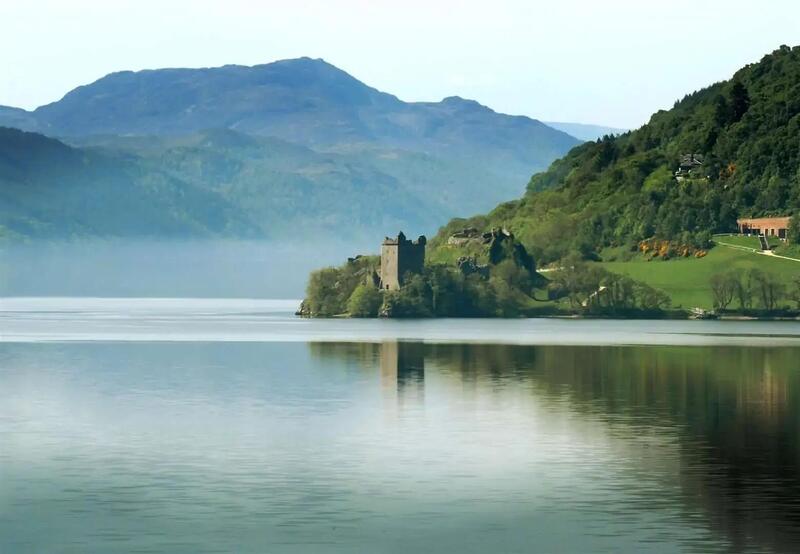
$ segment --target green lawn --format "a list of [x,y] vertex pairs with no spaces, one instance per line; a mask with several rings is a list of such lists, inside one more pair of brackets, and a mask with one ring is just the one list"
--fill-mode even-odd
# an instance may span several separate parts
[[779,255],[800,259],[800,245],[796,244],[784,244],[774,249],[775,253]]
[[[800,274],[800,262],[771,257],[739,249],[717,246],[709,251],[708,255],[703,258],[683,258],[666,261],[660,260],[647,261],[643,256],[628,262],[599,262],[609,271],[627,275],[636,280],[644,282],[667,293],[671,297],[673,307],[687,309],[695,306],[711,309],[713,305],[709,283],[711,276],[734,268],[745,270],[751,268],[758,268],[778,275],[788,284],[792,278]],[[718,237],[719,240],[736,239],[746,239],[750,237]]]
[[[719,244],[745,247],[760,250],[761,248],[759,238],[755,236],[731,235],[716,235],[713,240]],[[783,245],[784,243],[776,237],[768,237],[768,241],[771,247],[775,248]]]

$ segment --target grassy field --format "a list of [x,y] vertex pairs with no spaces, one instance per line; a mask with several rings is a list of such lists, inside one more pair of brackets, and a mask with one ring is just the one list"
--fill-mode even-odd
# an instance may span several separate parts
[[[757,250],[761,249],[759,238],[755,236],[731,235],[719,235],[714,237],[714,241],[719,244],[731,246],[737,246],[749,248]],[[784,243],[776,237],[768,237],[769,244],[773,248],[781,247]]]
[[782,244],[782,245],[774,249],[776,254],[789,257],[795,258],[800,260],[800,245],[796,244]]
[[[733,235],[719,235],[714,237],[714,241],[724,246],[728,246],[748,248],[756,250],[760,250],[760,243],[758,237],[753,237]],[[769,237],[768,240],[775,254],[783,256],[795,258],[800,260],[800,245],[794,244],[788,244],[775,237]]]
[[[709,251],[708,255],[703,258],[683,258],[666,261],[656,260],[648,261],[643,256],[627,262],[599,262],[609,271],[627,275],[636,280],[644,282],[667,293],[671,297],[673,307],[688,309],[693,307],[712,308],[713,304],[709,283],[712,275],[732,269],[742,269],[757,268],[777,275],[788,284],[792,278],[800,274],[800,262],[771,257],[743,250],[721,246],[717,246]],[[719,237],[720,240],[739,239],[731,242],[741,246],[749,246],[746,241],[741,241],[750,237]]]

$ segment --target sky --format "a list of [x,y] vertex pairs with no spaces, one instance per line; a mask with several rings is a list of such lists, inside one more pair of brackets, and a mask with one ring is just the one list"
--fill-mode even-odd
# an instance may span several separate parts
[[635,129],[647,121],[654,110],[671,108],[674,101],[699,88],[729,77],[735,70],[784,44],[800,45],[800,1],[679,0],[675,1],[495,0],[481,2],[440,0],[314,0],[310,1],[200,0],[0,0],[0,104],[30,109],[57,100],[74,87],[91,82],[113,71],[174,67],[210,67],[228,64],[251,65],[300,56],[321,57],[370,85],[409,101],[435,101],[454,95],[474,99],[504,113],[526,115],[545,121],[583,122]]

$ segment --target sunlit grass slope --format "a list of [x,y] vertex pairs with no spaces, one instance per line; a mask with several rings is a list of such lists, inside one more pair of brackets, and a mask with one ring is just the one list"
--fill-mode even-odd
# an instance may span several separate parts
[[[771,257],[739,249],[717,246],[709,251],[708,255],[703,258],[684,258],[665,261],[656,260],[648,261],[642,257],[626,262],[602,262],[603,266],[610,271],[629,276],[661,290],[668,294],[672,301],[673,307],[686,309],[694,307],[713,308],[713,303],[709,282],[712,275],[732,269],[744,271],[751,268],[757,268],[777,275],[788,284],[791,279],[800,273],[800,262]],[[746,238],[744,237],[725,237],[729,238]],[[740,246],[750,246],[748,243]]]

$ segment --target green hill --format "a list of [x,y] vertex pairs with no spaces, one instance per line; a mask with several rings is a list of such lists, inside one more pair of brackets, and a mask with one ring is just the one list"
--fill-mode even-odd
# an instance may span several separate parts
[[[533,176],[522,199],[500,205],[487,215],[451,221],[431,243],[434,249],[445,250],[447,237],[465,226],[486,229],[503,226],[511,229],[540,263],[553,262],[575,251],[590,259],[607,247],[634,248],[639,241],[654,237],[696,247],[707,247],[712,233],[734,231],[736,217],[792,214],[800,212],[800,48],[782,47],[756,63],[743,67],[732,78],[688,95],[670,110],[656,112],[645,126],[631,132],[580,145],[552,164],[548,170]],[[674,176],[683,157],[690,155],[702,160],[702,164],[680,181]]]
[[[716,246],[702,259],[692,258],[678,258],[667,263],[649,262],[641,258],[633,258],[629,261],[602,262],[602,266],[609,271],[627,276],[663,291],[669,296],[672,307],[687,309],[694,307],[709,309],[714,308],[714,300],[710,284],[712,277],[731,271],[736,272],[743,276],[752,270],[760,270],[775,276],[785,288],[787,296],[782,303],[794,307],[800,299],[794,296],[800,292],[797,288],[797,279],[800,275],[800,260],[791,260],[758,254],[740,249]],[[731,307],[738,307],[734,302]]]

